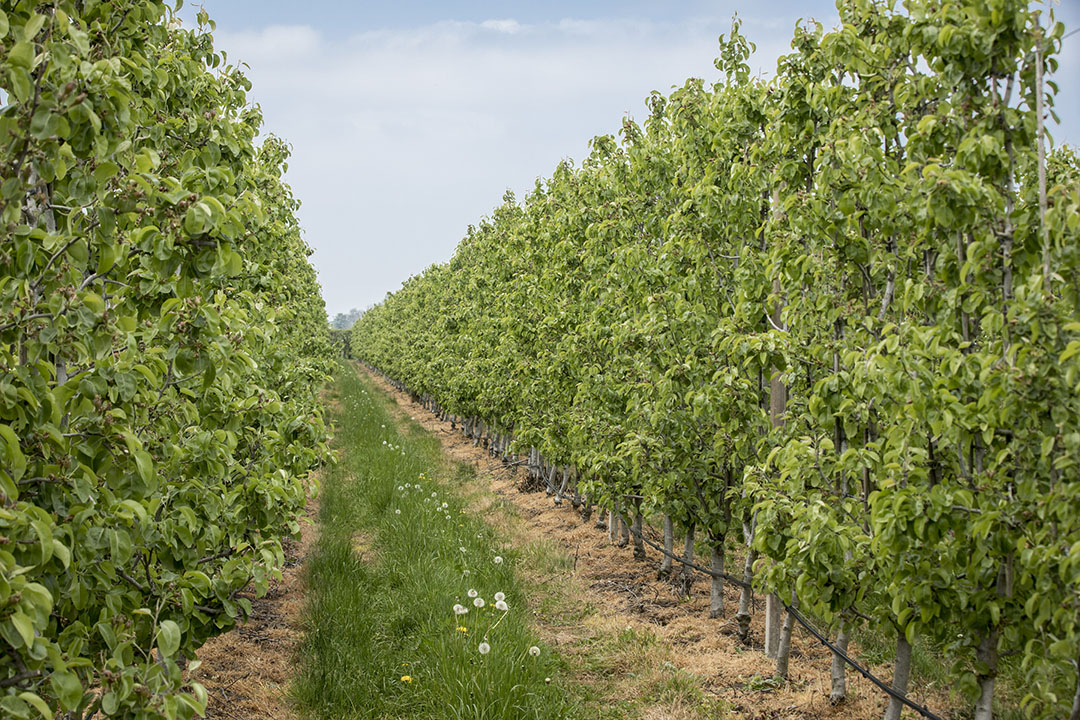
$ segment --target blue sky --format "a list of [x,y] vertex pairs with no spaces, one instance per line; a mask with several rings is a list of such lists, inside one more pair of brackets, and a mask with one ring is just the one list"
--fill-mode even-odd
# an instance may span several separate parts
[[[515,2],[511,1],[345,2],[278,0],[203,0],[202,5],[217,23],[216,44],[233,61],[244,61],[254,86],[250,97],[263,108],[266,130],[284,138],[294,146],[287,179],[302,203],[300,216],[331,314],[370,305],[430,264],[447,260],[468,226],[490,212],[508,188],[521,197],[564,158],[581,159],[593,135],[616,132],[624,115],[645,116],[644,98],[653,90],[666,91],[690,77],[714,78],[715,39],[728,31],[733,12],[743,19],[743,31],[759,48],[751,61],[755,69],[769,76],[779,55],[788,52],[793,27],[800,17],[813,17],[832,28],[837,12],[829,1],[657,0]],[[1057,79],[1061,87],[1056,108],[1064,124],[1053,133],[1058,143],[1080,144],[1080,66],[1080,34],[1066,40]],[[1054,10],[1069,30],[1080,25],[1080,0],[1066,0]],[[190,26],[196,9],[188,4],[180,14]]]

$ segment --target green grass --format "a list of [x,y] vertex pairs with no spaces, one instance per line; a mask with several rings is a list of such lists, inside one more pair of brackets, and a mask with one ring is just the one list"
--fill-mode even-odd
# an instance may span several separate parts
[[[422,718],[486,720],[577,717],[580,707],[564,683],[567,665],[536,638],[528,622],[525,593],[515,568],[526,559],[502,547],[487,524],[466,512],[457,489],[469,480],[469,471],[461,467],[446,478],[438,476],[445,464],[437,441],[409,422],[403,434],[387,412],[387,400],[362,381],[351,367],[341,366],[333,395],[338,463],[324,472],[319,517],[319,538],[307,565],[308,605],[293,694],[300,712],[315,718]],[[504,613],[495,609],[495,592],[503,592],[510,609]],[[475,588],[486,606],[475,608],[467,592]],[[452,609],[456,602],[468,607],[469,613],[456,617]],[[483,656],[477,648],[486,637],[491,652]],[[527,652],[535,644],[541,651],[537,658]]]

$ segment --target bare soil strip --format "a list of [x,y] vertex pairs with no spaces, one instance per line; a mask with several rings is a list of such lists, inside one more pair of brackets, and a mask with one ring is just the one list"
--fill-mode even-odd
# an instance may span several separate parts
[[300,541],[286,540],[284,544],[286,559],[281,580],[272,582],[266,595],[261,598],[248,597],[252,603],[252,613],[247,623],[208,641],[199,651],[200,667],[192,673],[192,678],[205,686],[209,694],[207,718],[229,720],[290,720],[296,716],[287,697],[295,652],[303,633],[302,618],[304,596],[303,563],[314,544],[316,535],[317,500],[309,499],[301,525]]
[[[358,370],[397,402],[401,419],[412,419],[441,440],[444,451],[454,460],[475,466],[480,487],[478,512],[488,513],[496,504],[509,503],[524,521],[515,530],[525,533],[525,541],[547,540],[558,543],[575,560],[567,581],[576,584],[575,593],[598,607],[600,615],[611,624],[654,634],[659,644],[670,647],[673,664],[698,677],[704,690],[725,700],[734,716],[751,720],[804,720],[823,718],[871,720],[882,716],[887,700],[871,683],[848,671],[848,700],[835,706],[829,700],[831,654],[806,633],[795,632],[788,684],[773,686],[774,662],[764,655],[764,597],[756,597],[750,648],[739,643],[733,618],[739,591],[729,584],[724,588],[728,619],[709,619],[709,583],[699,574],[689,599],[683,598],[674,584],[655,579],[660,555],[650,549],[647,561],[633,561],[631,548],[619,548],[608,541],[606,532],[583,522],[567,501],[558,508],[544,492],[523,493],[518,490],[525,473],[520,467],[507,467],[426,410],[378,376],[357,363]],[[537,621],[548,642],[570,660],[577,653],[588,628],[568,626],[565,622],[537,611]],[[945,690],[917,699],[936,709],[945,710],[951,703]],[[872,670],[885,679],[891,675],[888,667],[877,667]],[[654,717],[686,717],[683,713],[661,713]]]

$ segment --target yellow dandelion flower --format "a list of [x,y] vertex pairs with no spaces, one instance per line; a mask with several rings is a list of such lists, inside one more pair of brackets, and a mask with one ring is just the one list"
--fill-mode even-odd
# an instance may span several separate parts
[[408,683],[412,683],[413,680],[411,676],[408,675],[404,675],[400,677],[401,682]]
[[460,626],[456,628],[459,632],[467,634],[468,630],[466,626]]

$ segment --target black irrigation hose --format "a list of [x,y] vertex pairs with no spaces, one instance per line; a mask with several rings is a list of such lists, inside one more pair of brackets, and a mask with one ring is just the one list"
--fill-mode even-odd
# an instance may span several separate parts
[[793,618],[821,643],[853,668],[861,675],[891,697],[914,710],[924,717],[933,720],[944,720],[924,706],[914,702],[871,673],[864,667],[860,665],[845,653],[835,646],[813,627],[792,607],[784,603],[786,608]]
[[[854,669],[861,675],[887,694],[930,720],[944,720],[939,716],[924,706],[911,700],[872,673],[830,642],[827,638],[818,631],[790,605],[781,601],[781,603],[794,619],[821,643]],[[636,531],[631,527],[629,531],[663,554],[679,562],[714,578],[722,578],[740,587],[753,589],[751,585],[740,579],[725,573],[720,573],[707,569],[670,552],[644,536],[643,532]]]
[[[911,700],[904,694],[897,691],[884,681],[873,674],[829,641],[823,634],[818,631],[792,606],[780,600],[781,603],[794,619],[823,645],[886,694],[930,720],[944,720],[926,707]],[[726,573],[719,573],[705,568],[670,552],[655,542],[645,537],[643,532],[627,525],[628,531],[664,555],[711,577],[724,579],[742,588],[753,589],[751,585],[740,579]],[[544,473],[540,470],[539,474],[547,486],[554,492],[559,492],[550,483]],[[376,370],[385,377],[390,378]]]

